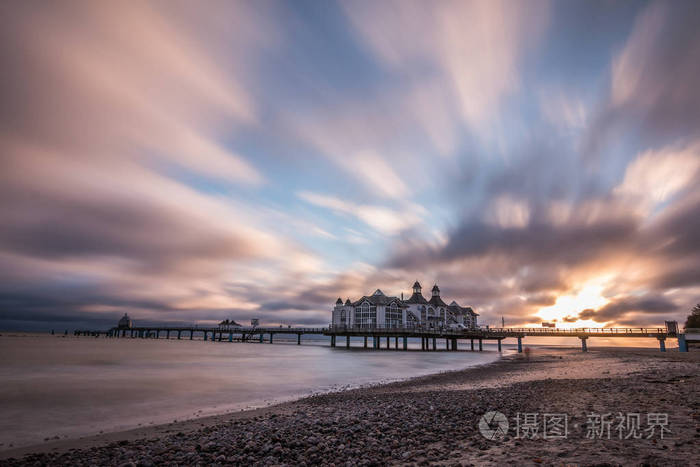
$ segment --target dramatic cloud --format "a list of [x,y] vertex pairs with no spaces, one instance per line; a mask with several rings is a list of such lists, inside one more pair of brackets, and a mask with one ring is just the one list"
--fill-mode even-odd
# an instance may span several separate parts
[[337,213],[347,214],[356,217],[374,229],[382,233],[389,235],[396,234],[417,224],[422,220],[420,214],[425,214],[425,210],[419,206],[411,206],[404,211],[396,211],[385,207],[365,205],[358,205],[336,198],[308,192],[301,192],[296,195],[301,199],[317,206],[327,208]]
[[700,13],[695,1],[586,4],[484,1],[360,1],[303,5],[280,2],[208,2],[205,8],[182,1],[135,3],[56,2],[48,4],[4,3],[0,12],[0,328],[106,327],[127,311],[140,322],[210,323],[226,318],[244,322],[255,316],[267,323],[324,325],[335,298],[356,298],[378,288],[399,296],[418,278],[426,287],[439,282],[444,296],[475,308],[484,324],[536,325],[545,320],[566,326],[661,325],[665,319],[680,319],[700,296]]
[[432,3],[409,1],[379,2],[360,1],[345,3],[346,8],[353,25],[382,63],[390,69],[414,74],[420,73],[426,66],[443,75],[444,81],[454,92],[461,113],[467,124],[483,129],[490,118],[497,115],[499,102],[504,96],[517,90],[520,83],[517,63],[528,46],[535,45],[548,19],[548,6],[546,2],[536,2],[526,5],[497,1],[484,2],[474,1],[451,1]]

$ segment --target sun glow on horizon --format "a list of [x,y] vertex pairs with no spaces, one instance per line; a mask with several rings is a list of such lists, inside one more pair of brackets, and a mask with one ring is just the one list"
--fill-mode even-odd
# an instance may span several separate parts
[[609,303],[609,300],[602,295],[607,278],[602,278],[588,282],[583,286],[574,294],[562,295],[558,297],[554,305],[542,308],[535,314],[543,319],[543,321],[556,323],[557,328],[603,327],[607,323],[602,323],[589,319],[578,319],[573,322],[566,322],[564,319],[568,317],[576,317],[582,311],[586,309],[597,309]]

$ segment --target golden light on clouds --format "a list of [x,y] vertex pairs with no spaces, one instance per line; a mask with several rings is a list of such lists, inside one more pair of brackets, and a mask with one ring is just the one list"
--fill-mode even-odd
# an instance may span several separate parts
[[536,314],[546,322],[555,322],[558,328],[568,328],[599,327],[603,324],[590,319],[583,320],[579,319],[572,322],[565,321],[565,318],[574,318],[582,311],[586,309],[597,309],[609,303],[609,300],[602,295],[606,283],[609,278],[600,278],[588,282],[575,292],[570,294],[560,295],[553,305],[541,308]]

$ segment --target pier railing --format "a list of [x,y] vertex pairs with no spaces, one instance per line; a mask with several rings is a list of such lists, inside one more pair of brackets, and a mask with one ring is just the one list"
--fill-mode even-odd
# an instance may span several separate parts
[[385,333],[389,332],[402,333],[411,333],[449,335],[455,336],[460,335],[480,335],[485,337],[496,336],[574,336],[617,337],[666,336],[670,337],[675,336],[665,328],[655,327],[646,328],[642,327],[637,328],[525,328],[462,327],[446,326],[434,326],[415,324],[389,325],[361,324],[359,325],[329,325],[329,333]]
[[544,334],[554,332],[577,335],[580,334],[609,334],[613,335],[636,334],[667,334],[666,328],[536,328],[532,328],[481,328],[480,331],[493,332],[523,333],[534,334]]

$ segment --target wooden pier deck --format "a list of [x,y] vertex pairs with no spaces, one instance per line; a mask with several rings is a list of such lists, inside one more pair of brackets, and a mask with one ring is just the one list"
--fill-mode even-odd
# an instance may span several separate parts
[[[394,350],[408,350],[408,338],[417,338],[421,340],[421,349],[425,351],[442,349],[456,351],[460,340],[470,341],[470,350],[474,351],[476,342],[479,351],[483,350],[483,341],[497,341],[498,351],[502,350],[502,341],[509,338],[517,339],[518,352],[522,352],[522,342],[525,337],[576,337],[580,339],[582,351],[588,351],[587,339],[593,337],[656,338],[659,342],[659,347],[662,352],[666,350],[665,342],[667,338],[678,338],[680,351],[687,351],[683,334],[670,333],[664,328],[583,328],[571,329],[549,328],[485,328],[463,329],[415,327],[367,327],[363,326],[353,327],[340,326],[318,327],[231,327],[224,326],[212,327],[153,326],[149,327],[113,328],[106,331],[75,330],[74,334],[78,336],[102,336],[116,338],[169,338],[212,341],[274,343],[274,335],[296,335],[297,344],[301,344],[303,335],[321,335],[330,337],[330,347],[336,347],[338,338],[345,337],[345,347],[351,347],[351,337],[364,337],[364,347],[376,349],[385,348],[390,349],[392,338]],[[444,346],[438,346],[438,341],[444,341]],[[386,338],[386,346],[381,345]]]

